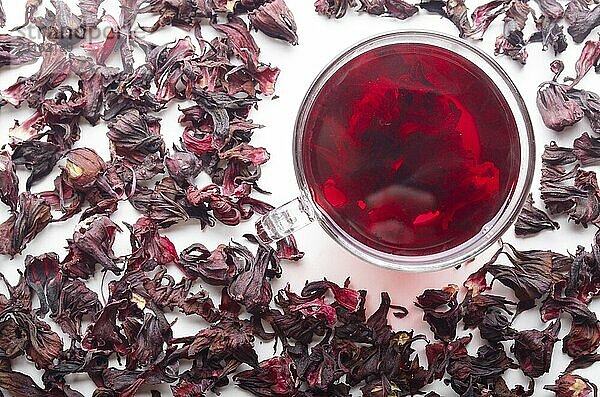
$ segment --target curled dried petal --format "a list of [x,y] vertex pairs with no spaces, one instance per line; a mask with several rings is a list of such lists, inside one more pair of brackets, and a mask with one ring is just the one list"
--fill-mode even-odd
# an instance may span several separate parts
[[20,65],[33,62],[40,58],[41,53],[38,45],[34,42],[24,37],[14,36],[6,34],[0,34],[0,67],[5,66],[11,66]]
[[235,375],[234,379],[241,388],[259,396],[278,397],[285,397],[297,394],[296,379],[293,370],[293,362],[288,356],[278,356],[259,363],[260,368],[241,372]]
[[249,19],[252,27],[263,32],[268,36],[284,40],[295,46],[298,42],[297,29],[293,14],[291,13],[284,0],[273,0],[262,5],[248,14]]
[[531,377],[538,377],[549,371],[551,363],[552,354],[555,342],[558,340],[558,333],[560,330],[560,321],[556,320],[542,331],[535,330],[519,331],[515,337],[515,343],[512,350],[524,374]]
[[575,65],[576,75],[575,79],[571,82],[570,87],[575,86],[587,73],[593,66],[599,70],[600,70],[600,40],[596,41],[587,41],[584,46],[580,55]]
[[16,211],[19,192],[19,181],[16,172],[16,167],[8,153],[4,152],[0,152],[0,200],[11,208],[11,210]]
[[593,10],[589,11],[587,10],[578,12],[574,20],[570,25],[567,30],[572,37],[575,43],[582,43],[587,37],[591,32],[594,29],[598,26],[600,26],[600,6],[596,6]]
[[543,230],[555,230],[560,228],[558,222],[553,221],[546,212],[534,206],[532,195],[530,193],[521,212],[518,217],[515,223],[515,232],[517,236],[525,236],[538,233]]
[[561,131],[567,126],[571,126],[578,122],[583,118],[584,114],[582,110],[576,102],[568,97],[565,89],[562,85],[551,82],[540,85],[538,90],[536,103],[544,123],[547,127],[556,131]]
[[558,19],[563,16],[564,10],[562,6],[558,1],[554,0],[536,0],[536,2],[540,8],[542,14],[552,19]]
[[21,193],[18,199],[17,205],[17,209],[4,223],[0,224],[0,253],[12,256],[21,253],[28,243],[34,239],[50,222],[52,218],[50,211],[50,207],[41,199],[28,193]]

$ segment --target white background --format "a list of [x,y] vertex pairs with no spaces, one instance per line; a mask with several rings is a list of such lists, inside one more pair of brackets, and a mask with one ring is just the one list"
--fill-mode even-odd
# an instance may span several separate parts
[[[266,126],[256,132],[252,142],[255,146],[265,146],[271,154],[271,160],[264,166],[260,185],[273,193],[266,200],[276,205],[284,203],[298,194],[292,162],[292,136],[294,120],[300,103],[309,85],[323,67],[341,51],[358,41],[378,33],[401,29],[428,29],[456,35],[457,31],[450,21],[421,11],[417,16],[405,21],[350,12],[342,20],[329,20],[315,13],[311,0],[287,0],[298,25],[299,45],[294,47],[256,32],[254,36],[261,49],[261,60],[282,68],[276,88],[277,99],[267,98],[260,102],[259,109],[250,114],[254,121]],[[289,282],[296,291],[308,280],[325,278],[340,283],[350,276],[352,288],[369,290],[367,306],[370,313],[378,306],[380,291],[389,291],[394,304],[407,306],[411,313],[404,319],[389,318],[394,328],[412,329],[432,337],[427,326],[421,319],[421,312],[413,306],[414,298],[426,288],[439,288],[451,283],[461,285],[465,278],[490,256],[489,252],[480,256],[477,261],[458,270],[452,269],[435,273],[399,273],[375,267],[356,258],[335,244],[318,225],[312,225],[296,234],[300,248],[307,253],[301,262],[284,264],[284,276],[273,284],[275,290]],[[568,145],[585,130],[590,130],[586,120],[558,134],[545,128],[535,106],[536,86],[552,76],[548,66],[554,58],[552,51],[542,52],[541,43],[528,46],[530,56],[526,67],[504,57],[496,58],[514,79],[528,106],[534,126],[538,154],[533,192],[536,203],[540,205],[538,186],[540,171],[539,157],[545,144],[552,140]],[[584,230],[563,218],[559,218],[561,230],[553,232],[545,232],[533,238],[515,239],[512,230],[503,238],[521,249],[552,249],[560,253],[574,252],[578,244],[590,248],[595,228]],[[77,216],[68,222],[50,225],[29,245],[22,255],[12,260],[0,256],[0,271],[15,282],[26,254],[38,255],[52,250],[64,258],[66,239],[71,237]],[[201,242],[211,249],[230,240],[243,241],[242,234],[253,231],[252,221],[236,229],[219,225],[201,232],[198,223],[190,222],[185,225],[173,227],[167,233],[179,251],[194,242]],[[93,128],[85,123],[79,145],[92,147],[109,160],[105,124]],[[535,396],[548,396],[553,394],[542,389],[543,385],[552,384],[570,360],[561,353],[561,341],[555,347],[551,373],[537,379]],[[179,139],[183,129],[177,122],[178,112],[174,104],[168,110],[161,112],[163,133],[168,147]],[[7,142],[8,129],[15,119],[23,120],[32,111],[25,109],[15,110],[8,106],[0,110],[0,145]],[[37,64],[12,70],[2,69],[0,76],[0,90],[8,87],[20,75],[28,76],[37,70]],[[3,0],[8,16],[8,28],[22,23],[25,1]],[[473,43],[492,55],[495,37],[502,32],[502,22],[500,18],[492,24],[483,41]],[[574,68],[581,46],[575,46],[567,35],[570,46],[560,57],[566,64],[564,76],[574,76]],[[517,317],[515,327],[520,329],[544,327],[536,309]],[[205,324],[187,319],[179,319],[174,329],[176,335],[192,334]],[[124,219],[132,224],[139,215],[126,203],[122,203],[113,218],[119,225]],[[163,44],[185,35],[183,30],[170,28],[150,39]],[[85,381],[85,376],[70,376],[69,380],[85,395],[91,395],[93,387]],[[33,366],[22,358],[16,361],[15,369],[30,373],[41,385],[39,374],[32,370]],[[128,232],[118,235],[115,250],[118,255],[128,251]],[[579,86],[597,91],[599,76],[591,72]],[[506,378],[510,384],[527,382],[518,371],[510,370]],[[52,188],[54,173],[32,189],[36,192]],[[224,397],[247,395],[235,386],[221,390]],[[578,373],[600,382],[600,370],[592,368]],[[103,7],[118,17],[117,0],[107,0]],[[266,358],[272,354],[272,345],[259,346],[259,355]],[[433,389],[444,395],[454,395],[451,390],[440,382]],[[570,322],[564,319],[561,337],[568,332]],[[474,355],[479,341],[476,336],[469,349]],[[8,217],[5,207],[0,208],[0,220]],[[101,288],[100,280],[91,280],[97,291]],[[168,386],[156,388],[170,396]],[[148,25],[152,19],[143,17],[138,20]],[[596,301],[591,308],[597,312],[600,306]],[[149,395],[148,389],[143,388],[139,395]],[[21,174],[21,184],[24,188],[25,174]],[[471,10],[480,3],[468,3]],[[109,273],[102,289],[111,278]],[[206,37],[212,35],[208,27]],[[497,287],[497,291],[510,292]]]

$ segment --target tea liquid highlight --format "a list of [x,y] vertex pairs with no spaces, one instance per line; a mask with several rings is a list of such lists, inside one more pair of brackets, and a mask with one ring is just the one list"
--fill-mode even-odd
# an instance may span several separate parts
[[511,194],[519,172],[520,150],[516,123],[508,105],[498,89],[486,74],[471,62],[445,49],[423,44],[394,44],[371,50],[356,57],[336,71],[319,93],[308,114],[302,145],[304,171],[314,200],[334,222],[355,239],[379,251],[410,256],[433,254],[455,247],[475,236],[496,216]]

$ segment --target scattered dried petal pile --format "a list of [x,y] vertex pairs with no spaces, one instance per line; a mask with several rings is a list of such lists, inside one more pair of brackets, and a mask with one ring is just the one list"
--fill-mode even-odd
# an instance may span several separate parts
[[[15,396],[83,397],[69,384],[73,374],[84,374],[96,386],[93,397],[130,396],[143,393],[160,396],[155,386],[168,383],[174,396],[201,396],[221,390],[231,382],[257,396],[350,396],[352,388],[372,397],[415,395],[441,378],[460,396],[533,396],[536,378],[548,371],[563,316],[572,318],[571,330],[562,341],[562,350],[574,359],[555,384],[544,387],[560,396],[596,396],[597,386],[573,372],[600,361],[600,322],[587,305],[600,293],[600,233],[588,253],[582,246],[571,256],[545,251],[520,251],[507,244],[465,282],[466,294],[460,301],[458,285],[423,292],[415,301],[437,341],[406,331],[393,331],[388,322],[389,311],[401,319],[408,309],[393,305],[388,294],[382,292],[380,308],[368,317],[365,310],[366,292],[325,280],[308,282],[299,294],[287,287],[273,292],[270,281],[282,275],[281,261],[301,259],[293,237],[268,247],[249,234],[245,245],[234,242],[211,249],[197,242],[179,252],[164,232],[171,225],[195,218],[204,229],[218,222],[233,226],[273,207],[251,195],[265,192],[258,184],[261,166],[270,158],[267,150],[249,144],[258,125],[247,117],[262,95],[272,95],[279,70],[258,60],[260,51],[241,15],[247,13],[252,27],[276,38],[297,44],[296,23],[284,0],[186,1],[156,0],[122,0],[119,19],[99,11],[102,0],[80,0],[78,13],[61,0],[50,0],[51,7],[38,17],[41,0],[27,0],[23,27],[33,23],[45,37],[42,45],[17,35],[0,34],[0,68],[42,60],[38,73],[20,79],[0,93],[2,112],[27,105],[33,114],[10,129],[10,145],[0,151],[0,199],[10,215],[0,225],[0,254],[25,264],[19,281],[13,286],[0,275],[8,293],[0,295],[0,390]],[[600,142],[584,133],[570,149],[551,144],[544,154],[542,199],[552,214],[564,213],[581,225],[596,224],[600,215],[600,196],[595,174],[579,168],[600,162]],[[526,2],[494,2],[477,9],[470,23],[463,3],[422,2],[421,8],[444,14],[458,26],[463,36],[480,37],[491,20],[504,12],[506,28],[497,50],[525,61],[523,22],[531,12]],[[599,102],[594,94],[572,88],[598,60],[598,45],[590,41],[576,66],[577,76],[568,86],[552,81],[552,94],[541,100],[543,106],[564,110],[546,123],[561,128],[586,116],[597,131]],[[20,257],[21,252],[47,225],[78,216],[80,221],[67,243],[68,253],[62,258],[54,252]],[[160,47],[135,35],[136,16],[145,12],[157,15],[155,24],[143,28],[151,33],[170,24],[193,32],[193,36]],[[160,110],[182,100],[194,103],[180,108],[183,133],[179,144],[169,149],[161,135]],[[545,15],[539,19],[541,39],[560,53],[562,38],[556,21],[564,12],[554,2],[538,2]],[[110,148],[109,161],[80,144],[80,122],[105,125]],[[576,42],[596,22],[596,12],[573,0],[564,13]],[[516,227],[523,235],[559,227],[530,201]],[[417,8],[400,0],[360,1],[366,12],[405,18],[417,12]],[[206,324],[196,334],[176,337],[166,314],[193,316]],[[513,316],[537,306],[547,327],[542,330],[517,330],[512,327]],[[86,282],[99,271],[115,274],[102,301]],[[110,217],[125,200],[142,214],[130,224],[118,225]],[[339,18],[354,1],[319,0],[317,10]],[[254,346],[257,340],[276,340],[281,349],[277,355],[260,362]],[[42,385],[11,366],[23,355],[42,373]],[[506,370],[518,368],[532,380],[527,386],[508,387],[502,376]],[[457,335],[460,324],[466,329],[477,329],[485,342],[473,356],[466,350],[473,337]],[[117,234],[129,232],[131,248],[127,255],[117,255],[112,248]],[[58,169],[53,190],[31,193],[38,182]],[[108,35],[98,43],[83,40],[101,24],[109,24]],[[515,301],[489,292],[496,280],[514,291]],[[25,191],[20,191],[17,169],[29,170]],[[202,37],[202,28],[212,25],[218,36],[209,42]],[[201,282],[223,291],[217,301],[210,297]],[[195,178],[203,172],[212,178],[209,185],[197,186]],[[116,53],[121,59],[120,69],[104,65]],[[145,60],[136,64],[132,50],[142,48]],[[185,275],[177,280],[168,272],[175,267]],[[424,349],[427,363],[421,363],[416,351]],[[50,328],[50,321],[59,326],[64,338]],[[557,63],[552,66],[558,76],[563,66]],[[87,56],[76,55],[75,48],[83,48]],[[0,26],[6,23],[0,4]],[[75,77],[76,87],[64,84]]]

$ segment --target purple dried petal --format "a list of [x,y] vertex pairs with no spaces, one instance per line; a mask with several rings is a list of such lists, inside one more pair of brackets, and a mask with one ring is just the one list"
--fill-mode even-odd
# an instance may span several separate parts
[[[539,31],[538,33],[541,35],[542,49],[546,51],[549,46],[553,48],[555,56],[565,51],[568,45],[566,39],[566,37],[563,31],[563,26],[559,24],[558,20],[550,18],[545,16],[541,16],[537,23]],[[529,40],[529,42],[534,42],[535,34]],[[555,75],[555,81],[557,76]]]
[[585,317],[577,316],[572,319],[573,320],[570,331],[563,339],[563,344],[562,351],[572,357],[577,358],[594,353],[600,346],[600,321],[591,321]]
[[599,68],[600,62],[600,40],[598,41],[587,41],[584,46],[575,66],[576,71],[576,75],[575,79],[571,82],[570,87],[572,87],[578,83],[587,73],[592,67]]
[[267,311],[272,298],[272,293],[271,286],[267,278],[267,271],[270,266],[277,266],[278,261],[273,250],[264,246],[260,245],[256,255],[250,266],[236,276],[228,287],[227,291],[230,297],[235,301],[244,305],[249,313],[255,314]]
[[248,144],[240,144],[231,149],[220,153],[219,156],[222,160],[238,159],[244,162],[249,162],[256,166],[262,165],[268,161],[270,157],[269,153],[263,148],[256,148]]
[[471,26],[470,22],[468,18],[468,10],[465,3],[465,0],[454,0],[452,1],[447,1],[445,9],[445,16],[450,19],[457,28],[458,28],[460,37],[463,37],[468,34],[471,30]]
[[276,67],[261,65],[254,74],[255,79],[257,80],[260,92],[265,95],[273,95],[275,88],[275,84],[280,73],[280,69]]
[[12,31],[16,31],[23,28],[29,24],[32,20],[34,15],[39,7],[42,3],[43,0],[27,0],[25,7],[25,15],[23,24],[15,27],[10,30]]
[[21,253],[28,243],[34,239],[50,222],[52,218],[50,211],[50,207],[41,199],[28,193],[21,193],[18,199],[17,209],[4,223],[0,224],[0,253],[12,256]]
[[294,45],[298,43],[297,29],[293,14],[291,13],[284,0],[273,0],[263,4],[248,14],[251,26],[256,29],[261,31],[268,36],[284,40]]
[[42,52],[42,63],[38,72],[27,78],[21,77],[12,85],[8,88],[0,92],[2,98],[16,107],[20,106],[23,102],[27,101],[29,105],[35,108],[40,104],[49,90],[57,87],[65,81],[69,75],[71,67],[70,61],[65,51],[54,45],[47,45]]
[[494,51],[495,55],[503,54],[508,56],[512,59],[524,65],[525,65],[527,60],[528,56],[522,36],[522,32],[518,31],[510,37],[517,38],[513,40],[516,42],[514,43],[510,41],[512,40],[503,35],[498,36],[495,42],[495,49]]
[[600,25],[600,6],[596,6],[593,10],[589,11],[586,9],[579,9],[579,12],[576,14],[575,19],[570,25],[567,30],[572,37],[575,43],[582,43],[587,38],[591,31]]
[[260,368],[241,372],[235,375],[234,379],[241,388],[259,396],[284,397],[295,395],[297,391],[295,376],[293,370],[293,362],[288,356],[277,356],[260,363]]
[[600,139],[596,138],[591,138],[587,132],[584,132],[581,136],[574,141],[573,146],[573,153],[581,164],[584,167],[596,164],[596,163],[600,162]]
[[230,18],[228,22],[224,24],[214,24],[213,27],[219,32],[226,35],[228,38],[236,55],[247,65],[249,69],[253,69],[257,68],[259,63],[258,59],[260,50],[250,33],[245,22],[240,18],[235,16]]
[[12,66],[30,63],[36,61],[41,55],[38,44],[24,37],[14,36],[6,34],[0,34],[0,67],[5,66]]
[[98,299],[98,295],[92,291],[80,280],[63,279],[57,311],[52,313],[51,317],[56,323],[60,325],[61,329],[73,339],[81,339],[81,324],[84,316],[94,317],[102,307]]
[[163,172],[163,160],[166,150],[164,141],[160,133],[160,119],[142,113],[138,110],[130,109],[117,116],[115,120],[109,123],[109,130],[107,135],[111,143],[111,154],[113,158],[118,157],[122,157],[126,163],[131,164],[136,174],[137,179],[144,180],[150,179],[158,174]]
[[506,10],[506,3],[501,0],[493,0],[476,8],[471,15],[471,18],[473,22],[472,27],[466,35],[468,37],[479,40],[483,38],[483,36],[492,22]]
[[577,358],[573,359],[566,369],[565,368],[564,373],[571,373],[579,369],[583,369],[588,368],[596,363],[600,361],[600,354],[590,354],[586,355],[582,355]]
[[337,19],[342,18],[346,13],[348,8],[354,7],[357,5],[355,0],[315,0],[314,6],[316,12],[329,18],[334,17]]
[[385,13],[386,9],[385,5],[386,1],[384,0],[359,0],[360,4],[359,11],[363,11],[373,15],[380,15]]
[[83,39],[85,34],[85,29],[80,18],[74,14],[66,3],[61,0],[50,0],[55,9],[55,12],[47,9],[44,17],[36,17],[32,18],[32,22],[36,25],[45,38],[51,42],[55,42],[64,47],[70,48],[75,44]]
[[570,0],[567,4],[564,14],[564,18],[569,25],[573,24],[577,19],[585,15],[589,10],[589,4],[584,0]]
[[[455,285],[450,285],[439,290],[427,289],[424,293],[417,297],[416,306],[422,309],[424,313],[423,318],[429,325],[436,338],[442,340],[452,340],[456,337],[457,325],[462,317],[462,306],[458,304],[457,295],[459,288]],[[439,310],[439,306],[448,306],[447,310]]]
[[77,148],[68,152],[66,156],[67,160],[64,170],[65,179],[67,183],[77,190],[85,191],[96,184],[98,178],[105,170],[106,166],[103,160],[93,149],[85,148]]
[[406,19],[414,15],[418,12],[418,7],[403,0],[385,0],[385,4],[387,13],[391,16],[402,20]]
[[16,211],[19,192],[19,181],[16,172],[16,167],[8,153],[4,152],[0,152],[0,200],[11,208],[12,211]]
[[600,96],[593,92],[582,90],[571,89],[566,93],[571,99],[575,100],[582,109],[591,126],[593,132],[600,133]]
[[79,0],[78,6],[81,11],[81,17],[83,26],[87,29],[94,28],[99,24],[100,20],[98,17],[99,6],[105,1],[103,0]]
[[[165,161],[165,165],[171,177],[183,188],[185,188],[193,184],[194,180],[200,173],[204,169],[201,161],[197,155],[193,153],[174,148],[175,152],[174,154],[166,156]],[[186,143],[186,147],[188,147],[189,143]]]
[[554,0],[535,0],[539,7],[543,15],[547,16],[549,18],[554,19],[558,19],[563,16],[564,10],[562,6],[558,1]]
[[197,243],[188,247],[181,252],[180,259],[177,266],[189,277],[194,278],[200,277],[209,284],[220,286],[226,286],[230,284],[236,273],[236,267],[228,258],[226,245],[219,245],[215,250],[211,252],[202,244]]
[[122,354],[126,354],[126,347],[127,343],[124,336],[121,332],[120,327],[116,325],[118,311],[124,309],[126,304],[124,300],[109,302],[95,317],[92,322],[88,327],[85,335],[81,343],[83,348],[89,350],[93,349],[104,350],[111,350]]
[[302,259],[304,256],[304,252],[299,251],[294,237],[295,236],[291,235],[281,240],[277,241],[277,250],[276,254],[279,259],[282,259],[296,261]]
[[536,103],[545,125],[549,128],[557,131],[561,131],[567,126],[571,126],[580,121],[584,115],[583,111],[576,102],[568,97],[565,89],[562,85],[552,82],[548,82],[539,86],[538,90]]

